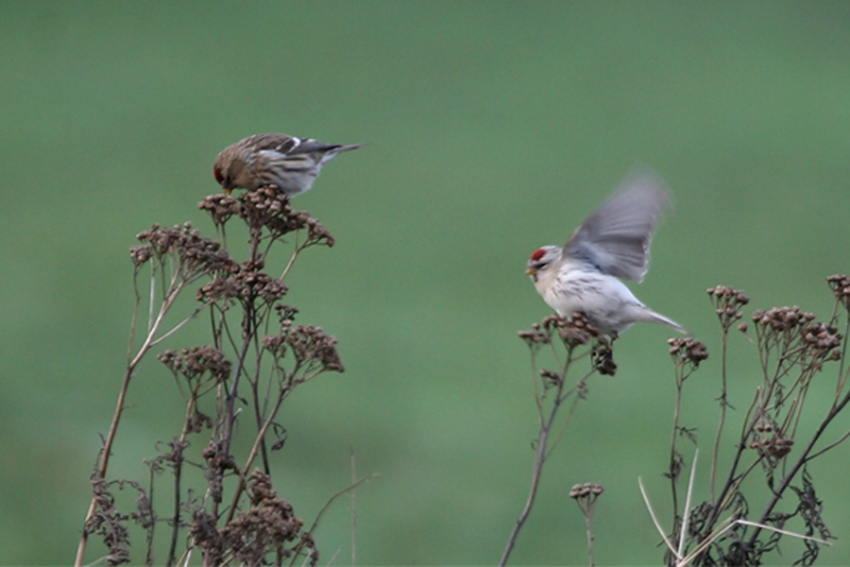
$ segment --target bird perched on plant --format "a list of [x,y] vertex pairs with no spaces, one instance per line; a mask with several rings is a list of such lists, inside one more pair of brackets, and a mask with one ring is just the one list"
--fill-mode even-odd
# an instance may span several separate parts
[[213,171],[215,178],[229,196],[234,187],[255,190],[262,186],[275,185],[282,192],[291,198],[308,191],[319,174],[324,164],[343,152],[359,148],[362,144],[345,145],[320,142],[314,139],[300,138],[283,134],[267,133],[248,137],[222,150],[215,160]]
[[601,332],[615,336],[637,322],[653,322],[666,324],[680,332],[688,334],[681,325],[649,308],[636,298],[630,290],[618,277],[641,282],[648,269],[649,249],[654,230],[669,197],[662,180],[650,170],[640,170],[631,175],[611,197],[576,229],[563,247],[548,245],[535,250],[528,261],[526,270],[544,301],[561,316],[568,317],[577,312],[583,312]]

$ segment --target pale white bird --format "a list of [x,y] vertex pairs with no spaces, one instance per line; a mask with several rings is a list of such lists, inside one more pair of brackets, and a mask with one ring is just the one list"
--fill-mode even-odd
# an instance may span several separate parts
[[561,316],[568,317],[577,312],[582,312],[601,332],[615,336],[637,322],[663,323],[687,335],[686,330],[676,322],[644,305],[618,277],[641,282],[648,269],[649,249],[654,231],[669,197],[663,181],[652,171],[642,170],[633,173],[609,199],[577,228],[563,247],[551,245],[544,246],[533,252],[528,262],[526,271],[545,302]]

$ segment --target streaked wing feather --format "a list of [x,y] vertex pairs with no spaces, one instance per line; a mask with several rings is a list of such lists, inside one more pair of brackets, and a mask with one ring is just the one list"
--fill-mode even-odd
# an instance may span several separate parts
[[271,134],[259,134],[248,138],[253,146],[258,150],[262,150],[275,151],[284,154],[290,153],[293,149],[299,146],[301,140],[295,137],[282,134],[269,133]]
[[313,139],[301,139],[301,143],[291,150],[290,153],[294,154],[309,153],[323,154],[337,149],[341,147],[341,144],[326,143]]
[[[274,150],[263,150],[257,153],[265,160],[265,168],[291,172],[308,172],[316,169],[317,162],[312,154],[283,154]],[[314,176],[318,175],[318,171],[316,171]]]
[[649,249],[653,233],[669,198],[665,185],[659,176],[649,169],[640,169],[631,173],[623,183],[605,203],[585,220],[571,236],[564,248],[565,255],[590,262],[603,272],[614,276],[641,282],[648,268]]

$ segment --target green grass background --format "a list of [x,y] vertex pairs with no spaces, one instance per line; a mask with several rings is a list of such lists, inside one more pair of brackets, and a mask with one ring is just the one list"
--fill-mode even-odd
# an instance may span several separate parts
[[[128,254],[136,233],[154,224],[192,222],[209,234],[211,227],[195,203],[217,190],[210,163],[221,148],[252,133],[278,131],[340,143],[369,142],[368,147],[338,158],[297,205],[321,219],[339,241],[333,249],[311,249],[292,273],[289,301],[301,308],[301,322],[318,324],[339,338],[346,374],[324,376],[299,390],[283,410],[290,441],[278,458],[277,489],[307,521],[350,479],[349,454],[353,447],[359,474],[381,475],[357,491],[357,561],[361,564],[491,564],[497,561],[527,493],[536,424],[527,350],[515,334],[550,313],[522,272],[529,253],[542,244],[562,242],[636,163],[651,164],[669,182],[676,204],[654,241],[652,270],[637,293],[645,302],[682,323],[708,344],[712,357],[686,387],[686,423],[697,427],[703,445],[696,497],[705,498],[708,458],[715,425],[719,351],[716,320],[703,290],[720,282],[746,290],[757,308],[794,303],[825,316],[833,304],[823,277],[848,270],[850,194],[850,4],[838,2],[368,2],[0,2],[0,164],[4,197],[0,215],[0,451],[0,564],[70,564],[90,495],[87,477],[113,410],[125,356],[133,294]],[[545,472],[539,502],[516,547],[513,564],[580,564],[586,560],[583,519],[566,494],[575,482],[598,481],[606,486],[595,516],[598,564],[660,564],[662,549],[637,488],[642,475],[657,508],[669,518],[668,489],[660,475],[667,459],[674,387],[664,328],[644,324],[617,342],[618,374],[595,382]],[[118,435],[113,474],[141,477],[141,460],[174,434],[182,403],[165,368],[150,357],[130,390],[133,404]],[[850,564],[848,446],[842,446],[812,468],[836,543],[822,553],[822,564]],[[335,565],[350,561],[350,504],[341,500],[326,515],[317,535],[324,564],[339,550]],[[755,352],[737,335],[732,347],[733,431],[758,380]],[[174,346],[207,342],[201,324],[188,328]],[[834,383],[826,377],[811,409],[827,404]],[[787,542],[774,562],[789,562],[797,545]],[[850,427],[845,416],[829,439]]]

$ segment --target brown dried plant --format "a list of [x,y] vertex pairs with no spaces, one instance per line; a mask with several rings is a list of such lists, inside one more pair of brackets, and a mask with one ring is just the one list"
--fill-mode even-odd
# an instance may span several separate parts
[[588,554],[589,566],[594,567],[593,543],[594,539],[592,528],[592,520],[597,500],[604,491],[603,486],[599,483],[585,483],[574,485],[570,491],[569,496],[575,500],[585,519]]
[[[323,226],[306,212],[292,209],[286,196],[270,186],[234,198],[222,195],[207,196],[198,206],[210,215],[218,237],[206,238],[188,224],[171,228],[155,225],[137,236],[141,244],[131,249],[136,297],[127,361],[113,420],[98,457],[92,478],[93,494],[76,557],[76,565],[83,565],[88,538],[98,536],[109,551],[101,560],[111,566],[131,561],[128,525],[134,523],[146,533],[145,564],[187,564],[193,552],[201,554],[204,565],[309,563],[314,566],[320,556],[312,533],[271,487],[272,452],[283,447],[287,431],[277,418],[282,404],[296,387],[325,372],[344,372],[334,339],[317,326],[296,324],[297,309],[282,302],[288,291],[285,280],[300,253],[312,246],[333,246],[335,240]],[[179,393],[186,401],[181,429],[147,464],[150,471],[147,487],[136,481],[108,478],[108,462],[115,451],[118,426],[128,405],[127,394],[141,361],[157,346],[202,313],[210,318],[211,344],[161,352],[156,356],[173,373]],[[237,219],[248,228],[248,255],[243,261],[234,258],[227,247],[226,230]],[[166,470],[171,473],[173,501],[168,512],[154,509],[154,490]],[[166,324],[177,301],[189,289],[195,289],[196,306],[175,324]],[[274,246],[290,241],[293,250],[277,276],[266,270]],[[135,511],[127,515],[118,511],[112,491],[129,487],[138,494]],[[156,528],[166,528],[167,558],[155,558]],[[141,344],[136,343],[144,297],[148,308]],[[250,435],[246,454],[234,450],[237,435]],[[142,277],[146,268],[151,272],[146,284]],[[204,449],[190,453],[192,445]]]
[[[588,381],[594,374],[615,375],[616,365],[613,360],[612,340],[597,330],[582,313],[578,313],[569,318],[554,315],[547,317],[540,323],[535,323],[530,330],[520,332],[519,337],[529,346],[532,362],[532,380],[538,416],[538,433],[534,445],[534,456],[531,485],[526,503],[509,536],[500,561],[500,566],[507,564],[519,534],[533,507],[545,463],[555,449],[573,414],[579,401],[586,399],[588,392]],[[550,352],[554,364],[552,368],[538,368],[538,354],[542,348]],[[569,380],[569,373],[573,366],[583,359],[588,359],[589,365],[580,371],[580,379]],[[588,531],[589,553],[592,561],[592,534]],[[566,415],[560,416],[561,408],[566,408]],[[590,530],[588,511],[585,515]]]
[[[696,445],[696,433],[679,425],[676,411],[670,466],[665,474],[671,479],[674,515],[670,532],[664,536],[668,546],[665,558],[666,565],[762,565],[769,554],[778,552],[782,537],[801,537],[805,547],[794,565],[814,565],[821,546],[833,537],[821,516],[823,504],[817,495],[809,464],[847,439],[847,432],[826,443],[821,439],[850,401],[844,357],[846,353],[850,304],[850,276],[832,276],[827,279],[836,299],[833,311],[827,322],[818,321],[816,316],[797,307],[778,307],[753,312],[751,325],[738,322],[743,318],[742,307],[750,301],[743,292],[724,285],[707,290],[720,322],[722,332],[720,414],[715,440],[708,499],[693,506],[679,506],[676,485],[685,463],[676,443],[683,433]],[[761,372],[760,382],[743,417],[728,472],[720,473],[718,463],[722,454],[721,435],[730,416],[727,345],[733,326],[748,337],[757,350]],[[696,360],[683,339],[671,340],[677,387],[681,398],[683,380],[692,373],[707,354],[701,346]],[[806,404],[811,389],[830,387],[823,372],[834,371],[834,400],[822,416],[811,415],[818,410]],[[767,504],[756,511],[752,503],[766,499]],[[813,434],[804,434],[808,426],[816,422]],[[763,483],[752,472],[761,469]],[[680,541],[677,549],[669,542]]]

